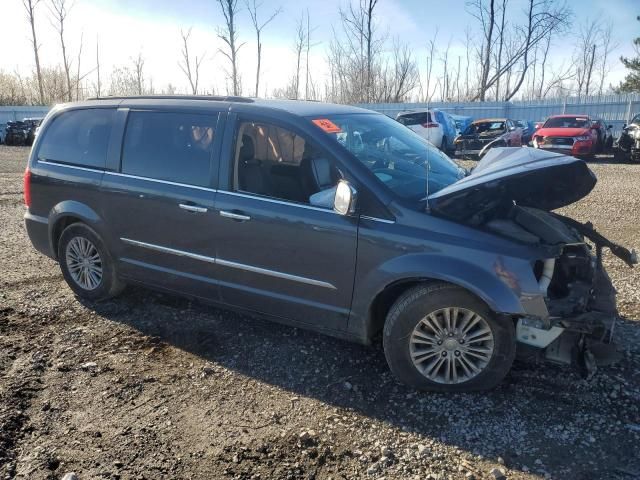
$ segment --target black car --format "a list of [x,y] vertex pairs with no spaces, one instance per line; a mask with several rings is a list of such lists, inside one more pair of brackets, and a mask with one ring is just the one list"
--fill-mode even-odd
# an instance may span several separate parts
[[142,97],[105,99],[58,106],[46,118],[32,150],[24,180],[26,230],[35,248],[59,262],[65,281],[78,296],[90,302],[114,297],[129,283],[145,285],[367,344],[381,337],[389,367],[399,379],[417,388],[441,391],[478,391],[496,386],[508,372],[518,348],[555,362],[593,365],[612,349],[611,336],[617,316],[614,289],[599,258],[594,257],[585,239],[595,242],[598,257],[605,246],[630,265],[635,262],[634,254],[602,237],[590,226],[552,212],[589,194],[597,180],[583,161],[563,155],[521,148],[491,150],[470,174],[410,130],[386,116],[356,107],[309,102],[249,99],[236,97]]
[[29,134],[29,126],[22,121],[8,121],[7,124],[5,137],[4,142],[7,145],[26,145]]
[[42,118],[27,118],[19,121],[8,122],[6,131],[5,142],[8,145],[14,145],[31,146],[35,139],[37,129],[42,122]]

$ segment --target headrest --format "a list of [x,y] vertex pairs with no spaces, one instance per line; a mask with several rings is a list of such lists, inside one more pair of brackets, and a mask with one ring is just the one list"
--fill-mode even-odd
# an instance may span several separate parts
[[242,144],[239,152],[240,160],[245,161],[252,160],[255,155],[255,151],[253,139],[248,135],[244,134],[242,137]]

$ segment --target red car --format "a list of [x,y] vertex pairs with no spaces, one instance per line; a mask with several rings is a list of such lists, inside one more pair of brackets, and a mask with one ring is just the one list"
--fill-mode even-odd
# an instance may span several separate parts
[[542,126],[534,133],[532,142],[534,147],[537,148],[569,154],[573,156],[591,156],[596,153],[598,137],[597,132],[590,118],[586,115],[577,115],[560,115],[549,117]]

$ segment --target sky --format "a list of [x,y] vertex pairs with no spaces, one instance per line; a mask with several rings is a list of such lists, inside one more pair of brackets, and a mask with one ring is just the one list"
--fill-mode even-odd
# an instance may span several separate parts
[[[192,28],[191,53],[205,57],[201,70],[201,87],[208,91],[215,89],[217,93],[225,93],[225,57],[217,50],[223,45],[216,37],[216,29],[223,25],[223,17],[216,0],[76,0],[68,18],[66,37],[71,56],[75,65],[81,34],[84,38],[80,69],[86,73],[95,67],[96,40],[100,45],[101,74],[104,79],[115,66],[131,64],[131,59],[141,53],[145,59],[146,76],[151,76],[157,89],[171,83],[181,92],[186,92],[188,81],[178,66],[181,47],[180,29]],[[292,48],[297,19],[308,9],[313,27],[312,41],[317,44],[311,55],[312,74],[319,84],[327,75],[324,50],[328,45],[339,22],[339,8],[349,0],[263,0],[259,13],[264,19],[280,6],[283,10],[263,32],[263,52],[260,95],[271,94],[274,88],[284,87],[295,71],[295,55]],[[477,28],[476,22],[466,9],[464,0],[378,0],[377,22],[381,31],[408,44],[412,49],[423,74],[426,62],[427,43],[438,30],[437,46],[443,50],[450,40],[453,59],[464,54],[465,27]],[[640,12],[639,0],[573,0],[569,2],[574,11],[574,31],[591,17],[613,22],[614,43],[620,45],[612,55],[610,82],[615,85],[625,76],[625,70],[618,60],[619,55],[632,55],[632,39],[640,35],[640,23],[635,19]],[[34,70],[29,27],[21,0],[0,0],[0,70],[28,74]],[[240,7],[238,29],[240,41],[246,42],[239,51],[239,66],[243,81],[243,93],[252,95],[255,80],[256,54],[255,34],[243,0],[239,0]],[[46,65],[61,64],[61,51],[56,32],[49,21],[48,0],[42,0],[36,11],[36,24],[39,37],[41,64]],[[572,53],[563,45],[564,39],[555,39],[552,52],[553,63],[559,63]],[[511,0],[514,10],[522,10],[525,0]]]

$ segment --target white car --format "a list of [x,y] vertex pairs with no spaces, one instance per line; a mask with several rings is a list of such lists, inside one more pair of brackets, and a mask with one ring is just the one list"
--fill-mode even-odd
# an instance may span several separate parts
[[401,112],[397,115],[396,120],[406,126],[441,150],[449,149],[453,141],[453,138],[447,138],[446,131],[446,126],[437,121],[436,116],[436,111],[424,110],[411,110],[413,111]]

